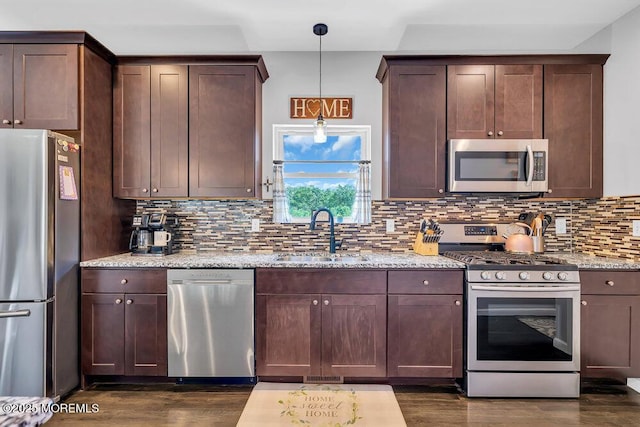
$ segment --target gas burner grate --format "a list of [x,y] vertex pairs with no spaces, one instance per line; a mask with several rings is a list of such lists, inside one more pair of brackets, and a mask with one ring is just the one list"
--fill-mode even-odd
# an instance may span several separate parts
[[507,265],[545,266],[558,265],[568,265],[566,261],[539,254],[521,254],[506,252],[459,251],[446,251],[444,256],[463,262],[468,265],[504,266]]

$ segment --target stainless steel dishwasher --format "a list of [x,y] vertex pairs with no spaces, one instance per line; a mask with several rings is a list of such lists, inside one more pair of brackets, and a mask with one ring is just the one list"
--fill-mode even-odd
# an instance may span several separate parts
[[167,302],[168,330],[168,377],[223,377],[246,378],[255,376],[254,349],[254,270],[190,269],[170,269],[167,274],[168,286]]

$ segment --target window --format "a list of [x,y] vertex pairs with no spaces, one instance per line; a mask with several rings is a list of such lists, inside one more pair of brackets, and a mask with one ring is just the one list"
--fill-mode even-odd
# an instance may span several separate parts
[[334,215],[336,222],[355,223],[370,223],[371,198],[370,175],[370,126],[328,126],[328,137],[326,143],[313,143],[313,128],[308,125],[274,125],[274,222],[309,222],[313,210],[323,207],[329,208]]

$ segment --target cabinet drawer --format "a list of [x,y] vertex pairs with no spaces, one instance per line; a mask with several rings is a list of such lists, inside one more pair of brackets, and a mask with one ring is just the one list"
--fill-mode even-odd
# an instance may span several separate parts
[[463,294],[463,270],[405,270],[403,271],[389,271],[388,276],[388,294]]
[[295,294],[306,293],[378,294],[385,294],[387,289],[386,270],[344,270],[322,269],[285,269],[269,268],[269,269],[256,269],[256,292],[264,294],[283,293]]
[[82,269],[81,281],[83,293],[133,293],[162,294],[166,293],[166,269],[85,269]]
[[640,272],[636,271],[580,271],[581,289],[581,294],[597,294],[620,295],[640,295]]

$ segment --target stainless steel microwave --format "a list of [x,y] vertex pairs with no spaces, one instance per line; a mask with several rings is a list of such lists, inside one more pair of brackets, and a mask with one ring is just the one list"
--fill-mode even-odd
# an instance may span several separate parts
[[548,139],[453,139],[448,141],[448,191],[466,193],[486,192],[501,193],[538,193],[548,191]]

